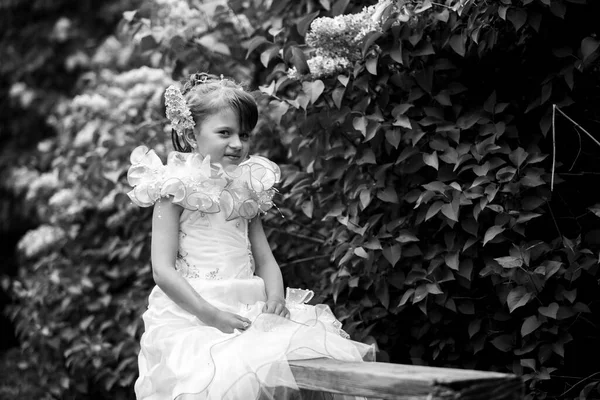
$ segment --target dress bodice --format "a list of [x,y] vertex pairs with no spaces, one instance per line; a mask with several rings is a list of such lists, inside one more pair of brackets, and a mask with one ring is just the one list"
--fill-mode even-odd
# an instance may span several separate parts
[[176,264],[176,268],[185,278],[197,278],[210,280],[233,279],[244,279],[251,278],[254,273],[254,264],[248,236],[248,220],[244,218],[238,218],[227,221],[223,213],[207,213],[185,209],[180,216],[179,246]]
[[211,163],[210,158],[196,153],[170,152],[165,166],[155,152],[141,145],[130,154],[132,164],[128,172],[128,180],[133,189],[128,195],[135,204],[144,207],[151,206],[162,197],[172,197],[172,202],[183,207],[179,225],[179,246],[175,267],[185,278],[213,280],[251,278],[255,270],[248,236],[248,222],[259,214],[267,211],[273,206],[274,184],[280,180],[280,171],[276,164],[263,157],[253,156],[239,165],[225,169],[219,163]]

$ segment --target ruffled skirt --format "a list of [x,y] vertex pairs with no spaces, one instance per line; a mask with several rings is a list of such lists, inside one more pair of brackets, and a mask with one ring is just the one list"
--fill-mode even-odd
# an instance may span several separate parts
[[323,397],[299,391],[287,361],[324,357],[347,361],[374,360],[374,347],[349,340],[341,329],[341,325],[326,305],[304,305],[313,292],[295,289],[288,290],[286,301],[291,317],[287,319],[271,314],[265,314],[261,312],[265,302],[264,284],[261,278],[254,277],[250,279],[233,279],[213,281],[201,279],[189,279],[190,284],[210,303],[223,310],[239,314],[251,320],[252,324],[246,331],[227,334],[204,323],[178,306],[158,287],[154,288],[149,298],[149,307],[143,316],[145,331],[141,339],[141,350],[138,358],[140,375],[135,385],[137,400],[192,400],[211,399],[228,400],[251,399],[284,399],[335,398],[327,396]]

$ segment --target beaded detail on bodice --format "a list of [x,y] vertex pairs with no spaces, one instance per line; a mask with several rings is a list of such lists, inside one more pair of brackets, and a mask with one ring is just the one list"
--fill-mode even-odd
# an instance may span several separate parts
[[248,238],[248,220],[243,218],[227,221],[221,213],[209,214],[197,211],[184,210],[180,218],[179,247],[176,262],[176,269],[185,277],[191,279],[219,280],[226,279],[242,279],[251,278],[254,273],[254,264],[250,242]]

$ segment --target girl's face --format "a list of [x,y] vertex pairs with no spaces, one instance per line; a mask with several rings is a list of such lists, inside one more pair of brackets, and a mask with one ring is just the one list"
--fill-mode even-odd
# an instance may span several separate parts
[[239,119],[238,115],[232,110],[228,108],[215,114],[206,117],[202,123],[194,129],[195,138],[197,144],[196,151],[204,156],[210,156],[212,162],[220,163],[224,167],[232,165],[238,165],[247,158],[249,152],[250,140],[250,132],[240,132]]

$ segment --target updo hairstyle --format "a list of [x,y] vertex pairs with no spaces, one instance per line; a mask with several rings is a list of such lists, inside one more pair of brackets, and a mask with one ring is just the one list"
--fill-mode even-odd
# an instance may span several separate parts
[[[206,118],[228,108],[234,111],[239,119],[240,132],[250,133],[256,126],[258,119],[258,109],[254,97],[243,89],[243,87],[232,80],[205,73],[197,73],[191,75],[183,84],[182,93],[196,126],[200,126]],[[172,134],[172,142],[176,151],[183,152],[192,152],[192,147],[184,137],[179,135],[173,129]]]

